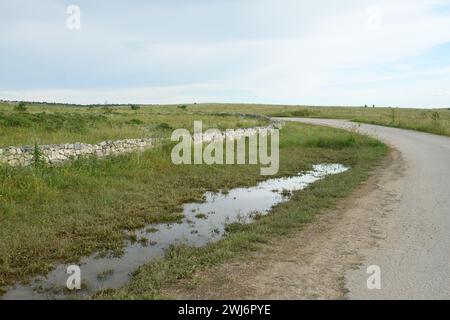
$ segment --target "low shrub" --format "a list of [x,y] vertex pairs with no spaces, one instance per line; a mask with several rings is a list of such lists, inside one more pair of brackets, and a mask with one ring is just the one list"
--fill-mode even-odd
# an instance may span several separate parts
[[23,112],[27,111],[27,107],[25,102],[21,101],[23,102],[19,102],[15,107],[14,105],[14,110],[16,111]]

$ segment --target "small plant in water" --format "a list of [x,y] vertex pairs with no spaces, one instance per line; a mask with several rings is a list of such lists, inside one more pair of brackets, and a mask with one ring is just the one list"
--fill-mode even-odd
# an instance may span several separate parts
[[279,193],[284,197],[287,197],[291,196],[292,192],[290,190],[284,189]]
[[137,242],[137,235],[134,233],[132,233],[129,235],[129,239],[131,243],[133,243]]
[[258,220],[264,215],[260,212],[256,211],[252,211],[249,215],[250,218],[254,220]]
[[226,224],[224,230],[226,231],[224,232],[231,233],[240,230],[244,225],[244,224],[237,222],[233,222],[235,223],[230,223]]
[[148,240],[147,238],[143,237],[142,237],[139,239],[139,243],[143,246],[147,246],[149,241]]
[[102,272],[97,275],[97,279],[100,281],[104,281],[105,280],[114,273],[114,270],[112,269],[108,269],[110,270],[106,270]]
[[198,219],[206,219],[207,217],[207,215],[203,213],[200,213],[194,216]]
[[154,233],[160,230],[156,229],[158,228],[152,227],[150,227],[146,229],[146,233]]

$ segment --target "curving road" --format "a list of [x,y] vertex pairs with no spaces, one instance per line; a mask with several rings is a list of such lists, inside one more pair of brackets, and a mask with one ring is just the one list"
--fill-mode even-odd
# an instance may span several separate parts
[[[322,119],[282,118],[286,120],[344,128],[356,128],[361,132],[376,136],[400,152],[401,165],[390,166],[391,178],[382,181],[380,186],[391,201],[373,201],[382,194],[375,195],[376,190],[363,195],[358,201],[360,209],[371,216],[380,216],[380,211],[384,219],[373,222],[379,232],[376,246],[372,246],[362,253],[362,262],[357,268],[349,268],[345,271],[344,280],[348,298],[353,299],[450,299],[450,138],[408,130],[363,124],[359,125],[343,120]],[[372,265],[379,266],[381,271],[381,289],[368,290],[367,285],[367,268]]]

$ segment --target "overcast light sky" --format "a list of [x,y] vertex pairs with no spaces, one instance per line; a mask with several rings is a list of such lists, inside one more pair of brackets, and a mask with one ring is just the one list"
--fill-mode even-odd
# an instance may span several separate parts
[[[156,103],[235,102],[329,105],[375,105],[410,107],[450,107],[450,0],[317,0],[313,1],[293,0],[75,0],[70,1],[52,0],[0,0],[0,99],[93,103]],[[81,30],[70,30],[65,24],[70,15],[66,12],[68,5],[78,5],[81,10]]]

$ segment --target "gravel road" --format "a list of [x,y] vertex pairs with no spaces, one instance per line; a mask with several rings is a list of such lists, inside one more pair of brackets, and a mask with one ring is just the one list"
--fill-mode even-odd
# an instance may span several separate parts
[[[347,270],[345,274],[345,286],[348,290],[347,297],[351,299],[450,299],[450,138],[436,135],[401,129],[362,124],[356,128],[361,132],[377,136],[400,152],[404,163],[401,174],[392,183],[390,196],[397,199],[388,209],[380,205],[375,205],[368,210],[389,210],[381,227],[383,235],[377,246],[366,251],[362,265],[353,270]],[[366,281],[369,276],[366,268],[371,265],[379,266],[381,271],[381,289],[368,290]],[[342,120],[304,119],[292,119],[290,120],[345,128],[356,127],[354,123]],[[371,198],[370,193],[363,197]]]

